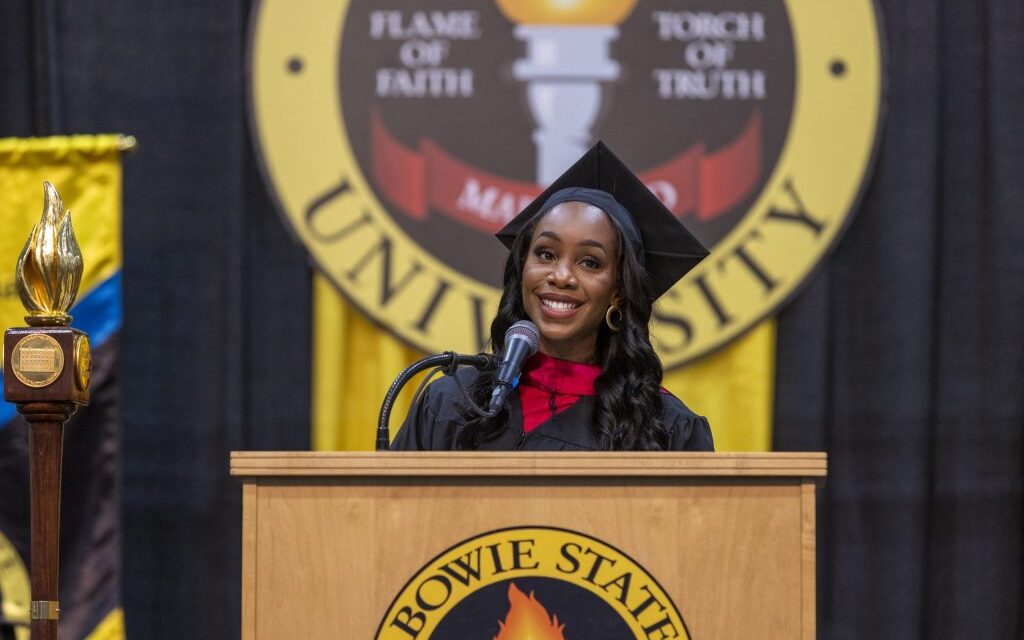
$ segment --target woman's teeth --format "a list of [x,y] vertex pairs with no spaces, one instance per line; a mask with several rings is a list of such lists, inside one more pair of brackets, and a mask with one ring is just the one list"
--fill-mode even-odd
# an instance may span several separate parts
[[577,303],[557,301],[546,299],[542,299],[541,301],[543,305],[555,311],[566,311],[574,309],[579,305]]

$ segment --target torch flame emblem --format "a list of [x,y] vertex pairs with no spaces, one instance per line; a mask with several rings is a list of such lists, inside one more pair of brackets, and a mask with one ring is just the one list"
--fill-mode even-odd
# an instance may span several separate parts
[[530,592],[529,596],[525,595],[514,583],[510,583],[508,595],[510,606],[509,611],[504,621],[499,621],[500,630],[493,640],[566,640],[562,632],[565,625],[558,622],[557,615],[550,617],[546,609],[535,597],[534,592]]
[[75,300],[83,273],[82,255],[72,228],[70,212],[66,211],[57,190],[48,182],[44,182],[44,206],[41,220],[33,227],[27,242],[18,259],[16,276],[17,288],[21,301],[30,314],[25,319],[30,326],[64,326],[70,323],[68,312]]

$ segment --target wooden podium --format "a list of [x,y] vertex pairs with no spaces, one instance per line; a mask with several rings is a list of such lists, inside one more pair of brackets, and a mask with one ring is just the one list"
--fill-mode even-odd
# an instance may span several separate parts
[[[243,482],[242,639],[318,638],[373,639],[382,631],[420,626],[409,611],[395,617],[399,597],[448,549],[491,531],[536,527],[582,535],[626,555],[663,589],[685,622],[684,636],[701,640],[814,638],[815,634],[815,489],[827,472],[823,453],[712,454],[708,453],[505,453],[233,452],[230,471]],[[596,594],[601,590],[625,600],[628,581],[599,578],[592,562],[578,572]],[[438,606],[445,597],[443,575],[416,595],[422,605]],[[563,547],[558,567],[571,570],[570,555],[580,564],[588,545]],[[541,565],[541,550],[518,549],[524,564]],[[567,640],[575,640],[568,610],[558,616]],[[674,637],[669,630],[651,628],[644,638]],[[424,639],[430,634],[407,632],[385,636]],[[638,602],[638,574],[629,597]]]

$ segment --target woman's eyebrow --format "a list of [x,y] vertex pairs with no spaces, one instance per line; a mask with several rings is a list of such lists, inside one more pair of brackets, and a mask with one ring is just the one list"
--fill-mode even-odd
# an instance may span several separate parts
[[585,239],[580,242],[580,246],[589,246],[598,248],[607,253],[606,247],[600,242],[595,240],[589,239]]
[[[585,246],[600,248],[603,252],[608,253],[607,248],[599,241],[591,239],[585,239],[580,241],[579,246]],[[546,237],[558,242],[563,241],[559,234],[553,231],[546,230],[538,233],[537,238]]]

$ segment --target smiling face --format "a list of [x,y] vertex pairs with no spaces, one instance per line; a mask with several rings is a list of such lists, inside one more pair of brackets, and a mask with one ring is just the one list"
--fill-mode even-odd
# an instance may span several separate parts
[[523,268],[522,293],[524,307],[529,317],[539,328],[541,339],[540,350],[548,355],[576,362],[595,363],[598,333],[608,308],[618,297],[618,236],[608,216],[599,208],[581,202],[566,202],[556,206],[544,215],[535,227]]

